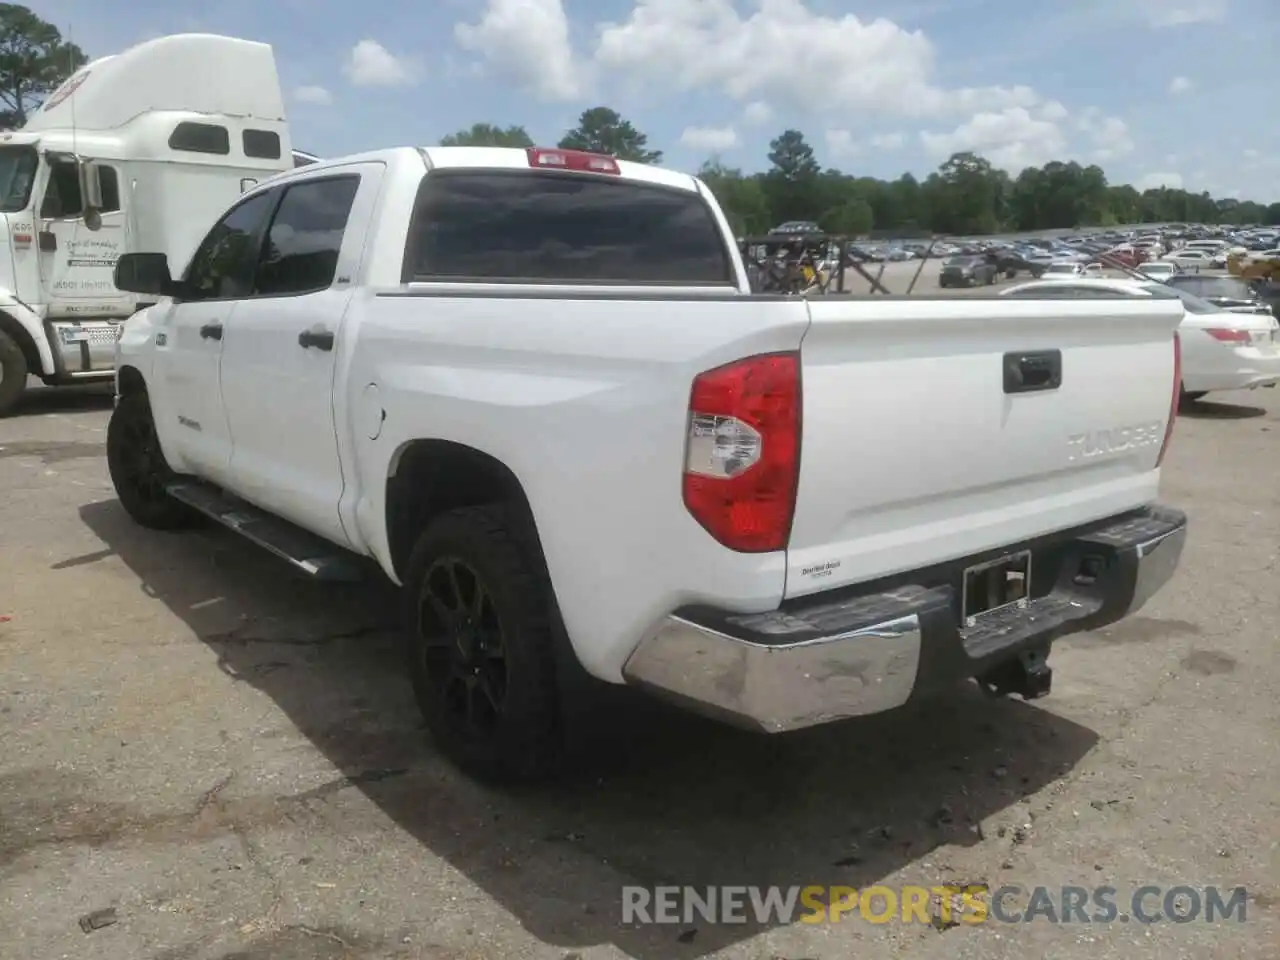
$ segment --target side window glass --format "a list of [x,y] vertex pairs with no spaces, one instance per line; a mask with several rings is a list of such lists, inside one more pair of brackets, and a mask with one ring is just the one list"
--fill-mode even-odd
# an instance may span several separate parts
[[202,153],[216,155],[228,155],[230,151],[230,138],[227,128],[219,125],[194,122],[182,122],[177,125],[169,139],[169,148],[178,151]]
[[346,225],[360,182],[359,176],[352,175],[298,183],[287,188],[269,230],[261,253],[254,285],[256,295],[278,295],[299,294],[326,289],[333,283]]
[[270,191],[253,196],[234,208],[214,227],[201,244],[193,258],[184,279],[188,288],[186,299],[233,299],[248,296],[251,285],[251,247],[272,205],[274,193]]
[[79,216],[83,210],[77,169],[74,164],[65,162],[51,162],[49,177],[40,211],[41,218],[50,219],[69,218]]
[[281,155],[281,143],[279,135],[272,131],[253,129],[247,129],[242,132],[242,146],[245,157],[269,159],[279,159]]
[[100,211],[104,213],[115,212],[121,209],[119,184],[117,172],[113,167],[99,165],[98,170],[102,205]]
[[[41,205],[40,216],[46,219],[67,219],[81,217],[84,213],[77,165],[73,163],[54,161],[50,166],[50,175],[44,198]],[[97,165],[102,201],[101,214],[121,210],[118,174],[114,167]]]

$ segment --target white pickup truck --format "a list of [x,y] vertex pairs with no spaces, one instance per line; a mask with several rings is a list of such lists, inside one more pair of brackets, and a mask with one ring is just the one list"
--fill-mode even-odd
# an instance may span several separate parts
[[140,525],[171,530],[209,515],[316,577],[350,578],[375,565],[404,590],[410,679],[438,746],[471,773],[501,779],[543,775],[558,768],[575,677],[631,684],[749,728],[777,732],[891,709],[973,677],[994,693],[1038,697],[1050,687],[1045,658],[1054,637],[1112,622],[1138,608],[1174,573],[1184,545],[1185,515],[1155,503],[1178,396],[1180,301],[1171,297],[1089,299],[752,296],[729,228],[710,192],[694,177],[596,155],[546,149],[403,148],[317,163],[261,182],[225,213],[174,280],[164,254],[123,254],[114,272],[118,288],[160,299],[124,324],[117,348],[117,402],[106,441],[110,473],[123,506]]

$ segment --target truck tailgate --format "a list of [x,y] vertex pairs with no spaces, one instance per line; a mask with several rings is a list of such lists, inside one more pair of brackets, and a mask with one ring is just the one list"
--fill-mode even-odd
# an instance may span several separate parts
[[[870,298],[855,300],[832,298],[810,300],[811,325],[802,343],[803,427],[799,486],[788,554],[787,597],[799,596],[964,557],[1117,514],[1154,501],[1159,481],[1157,462],[1170,413],[1174,373],[1174,334],[1184,312],[1177,299],[1129,298],[1079,300]],[[1006,393],[1006,366],[1014,366],[1029,387],[1051,367],[1060,356],[1060,386]]]

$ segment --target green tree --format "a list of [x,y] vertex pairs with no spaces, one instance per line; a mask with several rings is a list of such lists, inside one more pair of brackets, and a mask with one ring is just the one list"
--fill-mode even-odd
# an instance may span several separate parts
[[45,98],[88,61],[79,46],[64,41],[57,27],[45,21],[25,6],[0,2],[0,124],[11,127],[21,127],[31,112],[38,108]]
[[827,232],[854,237],[870,234],[875,225],[875,218],[872,206],[865,200],[856,195],[826,212],[821,219],[820,224]]
[[816,159],[814,151],[800,131],[789,128],[771,142],[768,158],[773,167],[769,172],[779,178],[794,183],[802,182],[815,177],[821,172],[821,166]]
[[663,151],[648,149],[646,136],[611,108],[599,106],[584,111],[580,116],[578,126],[566,133],[557,146],[563,149],[580,150],[614,156],[618,159],[648,164],[661,163]]
[[523,126],[513,125],[505,128],[487,123],[475,123],[468,129],[459,131],[441,138],[440,145],[445,146],[517,147],[526,148],[534,146],[534,142]]
[[789,128],[771,142],[768,157],[772,167],[762,176],[762,187],[776,221],[791,220],[818,220],[823,212],[832,206],[831,183],[823,182],[821,166],[816,159],[814,151],[800,131]]
[[759,178],[744,176],[741,170],[725,167],[716,157],[703,164],[697,174],[712,192],[720,204],[736,236],[764,234],[772,225],[769,205]]

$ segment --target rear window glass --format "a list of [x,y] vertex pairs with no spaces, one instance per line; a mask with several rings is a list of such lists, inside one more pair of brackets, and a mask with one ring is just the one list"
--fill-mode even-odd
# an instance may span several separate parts
[[1174,277],[1169,280],[1170,285],[1181,288],[1202,297],[1220,297],[1249,300],[1256,299],[1252,289],[1246,282],[1230,277],[1218,277],[1194,276],[1192,277]]
[[404,281],[462,280],[581,284],[615,284],[716,285],[734,282],[726,245],[708,204],[696,193],[601,177],[535,172],[481,171],[437,171],[426,176],[419,193],[404,263]]

